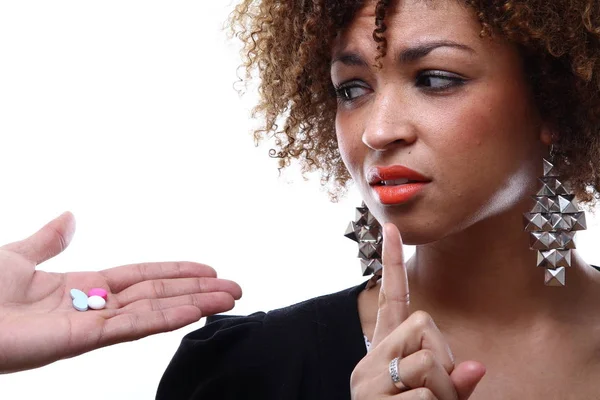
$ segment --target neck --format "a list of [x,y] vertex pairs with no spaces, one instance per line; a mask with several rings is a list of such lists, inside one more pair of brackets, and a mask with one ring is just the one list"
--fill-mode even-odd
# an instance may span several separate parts
[[572,249],[572,267],[566,269],[566,287],[549,287],[544,285],[544,268],[536,266],[537,252],[529,249],[529,233],[523,230],[522,211],[514,210],[475,225],[464,231],[433,243],[417,246],[415,255],[408,262],[408,271],[413,305],[420,309],[432,310],[443,319],[465,317],[470,320],[487,320],[505,324],[527,323],[536,317],[567,318],[574,302],[581,301],[583,292],[590,288],[592,269]]

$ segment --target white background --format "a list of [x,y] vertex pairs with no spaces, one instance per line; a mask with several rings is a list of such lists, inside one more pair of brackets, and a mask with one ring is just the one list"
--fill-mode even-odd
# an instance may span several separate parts
[[[0,244],[23,238],[66,209],[75,213],[78,223],[76,236],[66,252],[39,268],[54,271],[96,270],[134,262],[168,260],[195,260],[215,267],[221,276],[238,281],[245,293],[231,313],[240,314],[272,309],[362,283],[355,244],[342,235],[360,200],[354,188],[337,204],[330,203],[316,176],[307,183],[294,170],[278,178],[276,161],[268,157],[269,144],[255,148],[249,131],[257,124],[248,117],[254,94],[241,98],[233,88],[239,59],[236,42],[228,42],[221,27],[232,7],[228,1],[58,1],[0,1]],[[203,321],[177,331],[103,349],[32,371],[0,376],[0,399],[152,399],[159,379],[183,335],[201,326]],[[578,234],[580,250],[589,263],[600,263],[598,222],[588,215],[590,230]]]

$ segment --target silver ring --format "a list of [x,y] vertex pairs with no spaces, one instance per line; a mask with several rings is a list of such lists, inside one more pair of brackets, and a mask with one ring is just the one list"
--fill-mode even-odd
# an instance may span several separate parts
[[409,387],[401,380],[398,367],[399,357],[395,357],[397,358],[392,359],[389,364],[389,373],[392,380],[395,386],[398,387],[398,383],[404,387],[400,387],[398,388],[402,391],[406,391],[411,389]]

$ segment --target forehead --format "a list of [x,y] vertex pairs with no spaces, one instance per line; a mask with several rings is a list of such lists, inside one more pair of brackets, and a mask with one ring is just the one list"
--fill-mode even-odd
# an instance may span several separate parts
[[[420,41],[431,40],[452,40],[475,45],[481,42],[479,34],[482,28],[480,23],[474,11],[458,0],[398,0],[393,2],[386,8],[385,17],[386,30],[385,35],[388,45],[389,53],[393,53],[395,48],[403,47]],[[342,51],[351,50],[356,47],[376,51],[377,44],[373,39],[373,32],[375,28],[375,9],[376,1],[368,1],[364,7],[360,9],[350,23],[338,36],[334,42],[332,50],[334,54]]]

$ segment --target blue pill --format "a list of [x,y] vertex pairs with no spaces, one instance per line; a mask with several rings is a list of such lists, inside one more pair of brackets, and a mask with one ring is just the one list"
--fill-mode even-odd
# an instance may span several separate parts
[[73,299],[72,303],[75,309],[79,311],[87,311],[88,309],[88,296],[82,291],[78,289],[71,289],[70,292],[71,298]]

